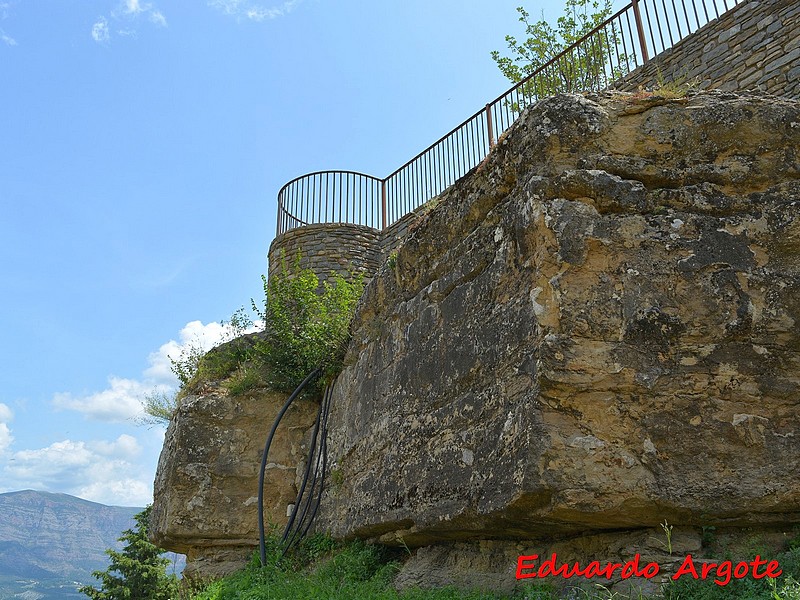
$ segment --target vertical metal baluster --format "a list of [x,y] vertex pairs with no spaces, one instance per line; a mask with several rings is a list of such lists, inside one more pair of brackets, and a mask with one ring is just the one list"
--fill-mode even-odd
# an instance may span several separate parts
[[[628,12],[626,12],[625,17],[628,28],[628,35],[631,41],[633,58],[634,60],[634,68],[638,67],[640,64],[644,63],[639,61],[639,56],[636,52],[636,46],[634,42],[633,32],[630,21],[630,16]],[[645,41],[643,37],[640,41],[640,44]],[[625,44],[625,49],[627,53],[627,47]],[[624,36],[623,41],[624,43]]]
[[409,194],[411,210],[415,210],[419,205],[418,182],[418,158],[415,158],[413,162],[409,165],[410,169],[409,184]]
[[425,174],[428,188],[427,195],[430,199],[434,196],[432,178],[432,169],[430,152],[425,152]]
[[459,179],[463,176],[464,172],[464,144],[463,127],[459,128],[457,137],[458,139],[458,166],[457,179]]
[[412,191],[413,187],[413,163],[411,163],[405,167],[405,188],[406,206],[403,215],[413,211],[414,207],[413,203],[414,199]]
[[[322,218],[317,222],[323,223],[327,221],[328,207],[328,179],[327,174],[320,174],[320,185],[321,199],[324,198],[324,212],[322,212]],[[320,202],[321,210],[323,210],[322,203],[322,199]]]
[[678,10],[675,6],[675,0],[670,0],[672,3],[672,12],[675,16],[675,26],[678,30],[678,41],[681,41],[683,38],[683,34],[681,31],[681,19],[678,14]]
[[[349,192],[349,173],[343,173],[340,179],[344,193],[345,215],[346,222],[357,223],[355,215],[355,207],[351,206],[353,202],[353,199]],[[350,213],[352,208],[352,214]]]
[[[686,26],[687,30],[687,36],[691,34],[692,30],[689,19],[685,4],[685,0],[680,0]],[[673,0],[673,5],[675,1]],[[680,27],[679,30],[680,33]]]
[[[338,172],[339,178],[339,223],[347,223],[347,201],[344,197],[342,186],[342,174]],[[342,221],[342,209],[344,209],[344,221]],[[334,184],[336,183],[334,180]]]
[[[614,28],[612,25],[612,34],[610,39],[607,30],[605,30],[605,43],[608,56],[607,63],[610,76],[607,76],[607,83],[609,79],[613,83],[617,77],[617,73],[620,72],[619,57],[619,53],[617,45],[616,37],[614,34]],[[617,60],[617,67],[614,66],[614,54],[616,54]],[[613,55],[612,52],[612,40],[613,42]]]
[[444,174],[443,191],[449,187],[451,180],[451,165],[449,143],[449,138],[445,138],[441,143],[443,159],[443,170]]
[[306,178],[304,177],[297,183],[299,190],[299,207],[298,211],[300,216],[301,221],[306,222],[309,220],[306,218],[307,208],[307,199],[305,189]]
[[402,189],[402,214],[407,214],[409,206],[408,185],[408,173],[409,175],[408,167],[405,167],[402,172],[402,177],[401,181]]
[[390,216],[390,224],[396,222],[400,217],[400,195],[399,174],[395,174],[393,178],[393,192],[392,213]]
[[282,230],[283,226],[283,190],[281,190],[278,196],[277,223],[276,232],[276,236],[280,236],[283,232]]
[[291,208],[291,196],[292,186],[290,185],[286,190],[285,203],[287,230],[292,228],[296,226],[292,221]]
[[418,201],[419,205],[424,204],[428,199],[425,192],[424,185],[424,154],[417,159],[417,181],[416,183],[417,187]]
[[358,191],[356,188],[358,181],[356,175],[352,173],[347,173],[347,189],[350,196],[350,201],[353,208],[353,223],[360,225],[366,225],[363,221],[361,213],[361,202],[358,197]]
[[656,55],[662,50],[658,50],[652,27],[652,20],[649,13],[648,6],[646,0],[642,0],[642,4],[644,4],[645,8],[645,14],[647,18],[648,29],[650,33],[653,50]]
[[455,170],[454,160],[454,156],[453,137],[449,135],[446,139],[448,159],[448,170],[449,176],[447,186],[448,188],[454,181]]
[[697,5],[696,0],[691,0],[690,2],[694,16],[695,16],[696,24],[696,28],[699,29],[700,27],[700,19],[697,10]]
[[670,48],[674,43],[669,20],[669,16],[668,9],[666,5],[666,0],[661,0],[663,9],[664,9],[664,14],[665,26],[667,30],[670,43]]
[[289,210],[293,220],[294,220],[296,227],[297,219],[297,196],[296,192],[297,188],[296,182],[290,186],[289,191]]
[[438,143],[435,148],[436,148],[436,160],[437,182],[437,194],[441,192],[442,186],[442,171],[441,167],[442,163],[441,156],[441,147]]
[[294,216],[293,197],[293,192],[294,186],[290,186],[289,190],[289,207],[288,205],[290,215]]
[[473,122],[472,131],[472,143],[473,147],[472,164],[473,167],[477,165],[483,157],[483,149],[482,136],[478,135],[479,129],[480,116],[479,114]]

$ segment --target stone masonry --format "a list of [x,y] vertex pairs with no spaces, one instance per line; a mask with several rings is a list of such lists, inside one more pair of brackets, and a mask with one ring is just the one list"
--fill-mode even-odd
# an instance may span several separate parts
[[717,89],[725,91],[755,90],[781,96],[800,98],[800,3],[795,0],[748,0],[681,41],[629,75],[617,88],[626,91],[634,91],[640,85],[646,86],[661,79],[667,82],[684,79],[688,82],[697,79],[700,89]]

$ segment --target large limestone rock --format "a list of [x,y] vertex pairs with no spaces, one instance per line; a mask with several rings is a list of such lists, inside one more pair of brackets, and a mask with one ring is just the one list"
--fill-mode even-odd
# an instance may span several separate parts
[[[156,476],[150,534],[158,546],[188,555],[185,576],[202,578],[222,576],[243,567],[258,545],[257,510],[258,476],[265,439],[276,416],[286,400],[287,394],[262,390],[233,398],[219,383],[207,382],[197,394],[188,396],[181,405],[167,430]],[[307,434],[315,419],[318,405],[314,401],[300,398],[294,402],[284,417],[273,441],[265,478],[265,521],[281,527],[286,523],[287,506],[296,499],[297,468],[302,466],[307,452]]]
[[769,97],[709,93],[676,100],[620,95],[589,98],[563,95],[540,102],[524,114],[481,166],[446,192],[414,228],[393,265],[384,265],[362,297],[345,369],[338,381],[330,423],[330,487],[317,524],[339,537],[363,537],[412,546],[485,539],[527,540],[653,527],[666,520],[678,527],[779,525],[800,522],[800,103]]

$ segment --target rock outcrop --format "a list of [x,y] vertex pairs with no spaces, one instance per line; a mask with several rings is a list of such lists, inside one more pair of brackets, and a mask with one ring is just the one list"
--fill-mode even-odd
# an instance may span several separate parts
[[[677,548],[699,548],[701,527],[779,529],[800,519],[800,103],[775,97],[710,93],[670,99],[640,95],[558,96],[530,106],[480,166],[438,198],[409,227],[405,243],[372,280],[359,304],[344,370],[339,377],[329,422],[329,484],[316,525],[340,538],[362,537],[418,549],[400,579],[401,586],[432,583],[445,573],[457,584],[513,582],[513,560],[518,554],[556,550],[573,560],[625,558],[636,552],[655,556],[652,540],[665,520],[675,526]],[[240,563],[256,544],[255,500],[261,445],[283,395],[232,399],[212,385],[204,394],[188,398],[168,431],[157,480],[154,513],[156,542],[189,556],[189,572],[219,573]],[[296,473],[316,407],[301,405],[278,446],[270,504],[277,519],[294,497]],[[209,566],[226,554],[232,559],[221,568]]]
[[800,522],[800,132],[800,103],[771,97],[710,93],[672,100],[640,95],[559,96],[539,102],[523,114],[482,165],[443,194],[414,228],[392,263],[381,268],[360,302],[345,370],[339,378],[330,421],[330,467],[334,484],[325,497],[317,526],[341,538],[361,537],[414,546],[469,540],[529,540],[653,527],[665,520],[679,526],[769,526]]
[[[188,396],[181,404],[167,431],[155,481],[153,510],[151,515],[150,536],[159,546],[187,555],[186,577],[221,577],[242,567],[258,547],[257,509],[258,480],[264,442],[276,416],[286,400],[286,394],[261,390],[234,397],[221,385],[210,382],[196,394]],[[296,500],[297,467],[303,464],[306,452],[306,434],[313,425],[317,412],[315,401],[300,398],[294,402],[284,417],[273,442],[266,471],[264,501],[266,522],[278,526],[286,524],[287,506]]]

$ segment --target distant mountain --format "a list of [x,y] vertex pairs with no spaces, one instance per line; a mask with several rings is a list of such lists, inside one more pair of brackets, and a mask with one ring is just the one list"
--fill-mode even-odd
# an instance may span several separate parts
[[104,550],[110,548],[121,550],[122,544],[117,541],[123,531],[134,526],[133,516],[143,509],[135,507],[111,507],[67,495],[32,491],[21,491],[0,494],[0,600],[43,600],[86,597],[75,592],[78,585],[95,583],[92,571],[106,569],[110,561]]

